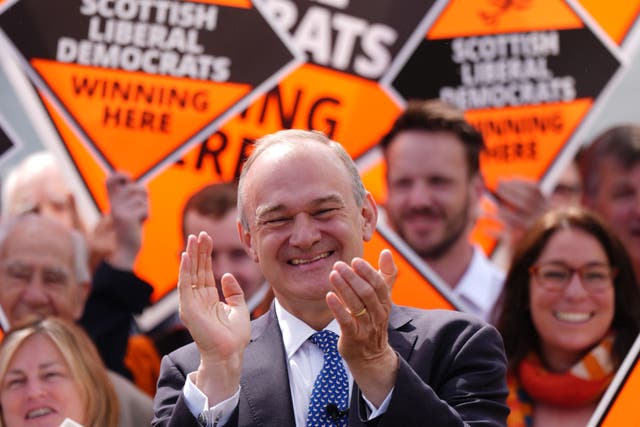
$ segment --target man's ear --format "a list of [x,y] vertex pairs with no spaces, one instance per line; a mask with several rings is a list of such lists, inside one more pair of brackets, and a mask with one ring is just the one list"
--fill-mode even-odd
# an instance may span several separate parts
[[82,283],[78,283],[77,286],[78,287],[77,292],[76,306],[75,306],[73,314],[74,316],[74,320],[78,321],[82,317],[89,294],[91,290],[91,284],[88,282],[84,282]]
[[372,237],[377,225],[378,212],[376,203],[371,194],[368,191],[363,202],[361,209],[361,213],[363,220],[362,228],[363,238],[364,241],[369,241]]
[[251,237],[251,233],[248,229],[247,231],[242,225],[238,220],[237,226],[239,237],[243,245],[245,250],[254,262],[259,262],[258,256],[256,252],[253,247]]
[[471,203],[472,201],[472,206],[478,207],[480,202],[481,201],[486,189],[483,177],[480,173],[476,173],[473,177],[471,177],[470,183],[470,187],[469,191],[472,198]]

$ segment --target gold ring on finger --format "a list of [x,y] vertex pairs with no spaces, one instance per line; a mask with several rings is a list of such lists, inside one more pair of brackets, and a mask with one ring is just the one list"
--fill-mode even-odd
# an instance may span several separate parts
[[350,311],[351,316],[354,317],[360,317],[366,314],[367,310],[365,305],[360,311],[354,313]]
[[191,287],[194,291],[196,289],[199,287],[195,284],[192,284]]

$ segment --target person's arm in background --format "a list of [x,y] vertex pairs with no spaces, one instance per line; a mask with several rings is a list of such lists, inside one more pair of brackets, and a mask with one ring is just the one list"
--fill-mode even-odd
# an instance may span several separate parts
[[92,289],[81,322],[94,341],[107,367],[129,378],[131,374],[124,364],[124,359],[131,330],[133,315],[141,312],[149,303],[153,287],[133,273],[133,267],[142,244],[142,225],[148,214],[148,198],[146,190],[141,184],[134,182],[125,174],[117,172],[108,177],[106,182],[110,205],[110,213],[97,228],[93,238],[95,242],[89,242],[90,247],[110,248],[105,258],[99,261],[92,277]]
[[499,204],[498,216],[505,225],[509,234],[510,241],[514,246],[525,231],[538,217],[549,209],[550,205],[547,196],[544,195],[536,182],[524,178],[512,177],[514,178],[501,179],[497,185],[496,194]]

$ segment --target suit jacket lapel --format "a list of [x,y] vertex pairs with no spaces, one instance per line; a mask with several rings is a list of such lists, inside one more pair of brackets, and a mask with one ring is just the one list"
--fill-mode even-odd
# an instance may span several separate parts
[[241,383],[240,416],[238,426],[244,426],[254,425],[281,427],[294,427],[295,423],[288,374],[286,357],[281,333],[273,306],[266,315],[253,322],[252,327],[252,338],[245,352]]
[[391,310],[389,322],[388,338],[390,344],[404,360],[408,360],[410,357],[418,337],[417,331],[410,325],[412,317],[403,310],[394,305]]
[[[418,337],[417,332],[409,326],[412,318],[405,312],[394,305],[390,314],[388,330],[388,339],[391,346],[404,360],[408,360],[413,350]],[[360,390],[354,382],[350,403],[349,420],[349,425],[362,425],[359,413],[359,408],[360,404],[364,405],[364,401],[360,402]]]

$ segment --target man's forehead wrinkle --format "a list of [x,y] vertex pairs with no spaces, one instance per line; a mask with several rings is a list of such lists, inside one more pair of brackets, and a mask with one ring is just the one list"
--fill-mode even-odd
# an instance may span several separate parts
[[53,265],[49,266],[46,266],[42,269],[48,272],[58,273],[60,274],[67,275],[70,271],[71,266],[57,265]]
[[332,193],[325,196],[315,199],[312,204],[317,206],[325,203],[329,203],[334,202],[343,204],[345,203],[344,199],[342,195],[338,193]]
[[267,205],[258,206],[256,209],[256,217],[258,218],[263,217],[273,212],[275,212],[283,210],[286,207],[282,204],[270,204],[272,205],[267,204]]
[[28,262],[21,259],[15,259],[8,257],[6,259],[0,260],[0,264],[4,264],[5,267],[9,268],[26,269],[24,268],[32,269],[36,268],[41,269],[46,272],[63,274],[65,275],[69,274],[71,266],[60,264],[48,264],[40,266],[34,265],[32,262]]
[[11,241],[15,240],[22,241],[25,239],[38,239],[42,236],[54,237],[56,241],[68,241],[71,246],[73,238],[71,232],[62,224],[59,221],[39,215],[33,214],[28,217],[19,220],[10,230],[6,240]]

